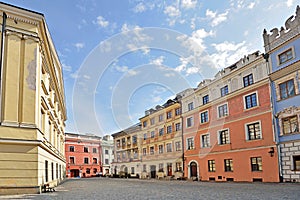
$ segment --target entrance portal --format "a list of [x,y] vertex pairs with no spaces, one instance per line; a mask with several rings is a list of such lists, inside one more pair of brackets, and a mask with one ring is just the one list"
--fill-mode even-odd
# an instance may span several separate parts
[[197,163],[195,162],[191,162],[190,165],[190,178],[197,178],[198,174],[197,169]]
[[151,178],[156,178],[156,166],[155,165],[152,165],[150,166]]

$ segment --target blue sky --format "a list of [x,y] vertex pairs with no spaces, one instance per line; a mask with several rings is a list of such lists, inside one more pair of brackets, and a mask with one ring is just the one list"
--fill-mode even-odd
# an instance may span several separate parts
[[98,135],[111,134],[138,122],[139,118],[143,116],[145,110],[166,102],[169,98],[173,98],[175,94],[189,87],[196,87],[201,80],[208,78],[212,78],[217,71],[234,63],[245,55],[259,50],[263,53],[263,43],[262,34],[264,27],[269,31],[275,27],[280,28],[289,16],[294,15],[297,5],[295,0],[275,0],[271,1],[255,0],[230,0],[226,1],[214,0],[205,1],[195,0],[166,1],[152,0],[147,1],[137,0],[54,0],[50,1],[30,0],[12,0],[3,2],[39,12],[44,14],[53,40],[63,67],[68,118],[66,125],[66,132],[92,133]]

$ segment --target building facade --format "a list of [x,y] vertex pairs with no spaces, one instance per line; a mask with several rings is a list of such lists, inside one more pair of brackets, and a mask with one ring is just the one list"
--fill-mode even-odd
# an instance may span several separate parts
[[268,72],[268,67],[263,56],[258,51],[241,59],[234,64],[217,73],[213,80],[204,80],[194,89],[190,89],[181,93],[182,99],[183,135],[184,136],[185,176],[189,179],[208,181],[243,181],[250,182],[254,181],[269,182],[279,182],[278,170],[277,153],[272,126],[272,112],[270,100]]
[[114,158],[114,144],[113,137],[109,135],[107,135],[102,138],[101,146],[102,150],[102,171],[104,176],[107,176],[112,174],[111,163],[113,162]]
[[71,133],[65,133],[65,148],[66,164],[67,176],[68,178],[77,177],[90,177],[97,176],[102,170],[102,165],[101,160],[102,156],[101,141],[101,137],[85,134],[87,135]]
[[283,27],[279,30],[275,28],[271,30],[271,35],[264,30],[263,36],[266,55],[268,59],[270,67],[270,75],[272,94],[274,129],[276,136],[276,141],[278,145],[280,169],[280,176],[284,182],[300,182],[300,100],[300,9],[297,5],[296,15],[292,16],[286,20],[285,27]]
[[141,146],[140,139],[140,133],[141,127],[140,123],[138,123],[128,128],[116,133],[112,134],[112,136],[114,139],[114,160],[112,164],[112,169],[111,169],[114,176],[127,177],[140,177],[141,173],[141,168],[140,164],[141,159],[140,154],[140,144]]
[[142,174],[141,178],[163,178],[167,177],[176,179],[183,177],[183,161],[182,143],[181,112],[181,105],[176,97],[175,99],[169,100],[162,106],[158,105],[153,109],[147,110],[144,117],[140,118],[141,126],[141,158]]
[[43,185],[47,183],[56,185],[64,179],[65,175],[64,134],[66,115],[66,109],[64,95],[64,84],[62,74],[62,68],[53,43],[43,14],[10,5],[0,2],[1,28],[0,73],[1,73],[0,90],[0,185],[0,194],[29,193],[40,193]]

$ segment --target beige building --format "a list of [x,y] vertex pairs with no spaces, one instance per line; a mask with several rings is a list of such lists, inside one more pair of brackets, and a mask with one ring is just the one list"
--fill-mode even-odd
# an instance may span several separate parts
[[65,178],[64,133],[66,114],[62,68],[54,46],[43,14],[9,5],[4,3],[0,3],[1,28],[0,71],[1,75],[0,88],[0,194],[27,193],[40,193],[43,185],[47,183],[52,185],[56,185]]
[[114,176],[127,177],[140,177],[141,172],[140,159],[141,161],[140,154],[140,145],[141,145],[139,137],[141,128],[139,123],[128,128],[113,134],[111,135],[114,139],[114,160],[111,165],[112,167],[111,171]]

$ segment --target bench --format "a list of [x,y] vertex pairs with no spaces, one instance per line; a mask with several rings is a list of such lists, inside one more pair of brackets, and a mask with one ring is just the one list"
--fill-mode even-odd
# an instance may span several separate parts
[[44,192],[55,192],[55,187],[52,185],[48,183],[46,184],[44,184],[43,187]]

